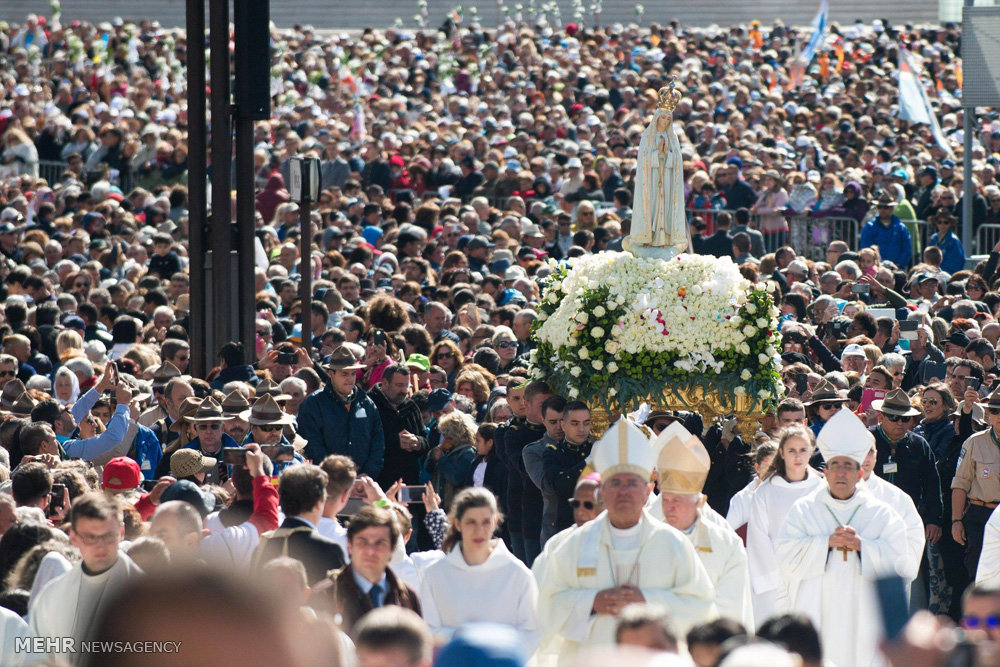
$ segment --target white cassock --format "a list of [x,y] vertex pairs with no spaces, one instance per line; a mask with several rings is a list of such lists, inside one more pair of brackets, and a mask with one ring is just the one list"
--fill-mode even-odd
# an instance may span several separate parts
[[[881,577],[895,574],[905,578],[910,572],[906,527],[899,515],[890,507],[860,487],[849,500],[836,500],[825,485],[814,493],[796,502],[789,511],[775,543],[783,571],[795,584],[791,591],[793,611],[808,615],[819,630],[826,660],[838,667],[865,667],[887,664],[877,648],[882,628],[874,582]],[[829,536],[840,526],[850,526],[856,530],[861,544],[860,552],[831,550],[828,545]]]
[[1000,586],[1000,515],[995,509],[991,514],[985,526],[982,548],[975,579],[975,584],[982,585]]
[[782,575],[782,570],[773,543],[790,507],[798,500],[816,490],[825,480],[810,467],[804,481],[791,483],[776,475],[770,477],[759,485],[750,503],[750,516],[747,525],[747,549],[750,579],[752,590],[754,619],[759,625],[771,617],[788,612],[790,608],[787,583]]
[[754,478],[742,489],[735,494],[730,500],[729,509],[725,518],[728,523],[735,531],[749,523],[750,515],[750,504],[756,490],[760,483],[758,479]]
[[596,595],[602,590],[628,584],[638,586],[647,602],[662,604],[672,612],[681,632],[718,615],[714,603],[714,588],[692,545],[680,531],[652,518],[644,511],[638,524],[633,528],[622,530],[612,528],[606,512],[570,533],[547,557],[539,598],[539,614],[545,637],[558,636],[562,641],[559,662],[569,664],[580,646],[613,645],[616,620],[613,616],[591,614]]
[[[664,513],[662,507],[662,500],[660,495],[651,493],[650,498],[646,505],[646,510],[650,516],[662,522],[666,522]],[[704,520],[722,527],[728,526],[726,519],[705,502],[699,510],[699,514]]]
[[[531,569],[539,589],[545,579],[547,570],[550,564],[551,554],[579,528],[575,524],[557,533],[546,541],[541,552],[532,565]],[[558,664],[558,658],[562,651],[562,640],[560,636],[548,633],[544,633],[537,651],[533,657],[533,667],[552,667]]]
[[485,562],[478,565],[467,564],[458,545],[445,556],[427,567],[420,582],[419,595],[424,619],[437,638],[447,641],[458,627],[468,622],[490,622],[508,625],[519,632],[522,643],[530,654],[537,647],[539,636],[538,619],[536,613],[538,594],[537,586],[530,570],[509,552],[501,540],[496,540],[494,548]]
[[873,474],[869,478],[860,483],[858,487],[863,487],[877,499],[889,505],[903,521],[906,529],[908,561],[906,574],[901,574],[909,591],[909,586],[918,575],[923,556],[925,545],[925,531],[923,522],[910,496],[895,485]]
[[[94,628],[98,616],[103,608],[127,582],[142,575],[142,570],[125,553],[119,553],[118,559],[112,567],[104,573],[92,577],[83,575],[82,562],[77,563],[65,574],[49,582],[32,601],[29,610],[28,621],[32,634],[37,637],[74,637],[78,640],[85,639]],[[51,658],[61,657],[75,661],[81,657],[50,653]]]
[[34,663],[36,659],[42,659],[42,656],[34,656],[30,653],[18,650],[17,639],[26,639],[33,636],[26,622],[15,612],[0,606],[0,664],[13,667]]
[[700,560],[705,567],[716,590],[715,602],[720,616],[740,622],[747,629],[754,628],[751,597],[746,552],[741,539],[728,524],[721,525],[703,518],[702,512],[707,509],[714,513],[711,508],[701,508],[698,518],[690,531],[684,533],[692,543]]

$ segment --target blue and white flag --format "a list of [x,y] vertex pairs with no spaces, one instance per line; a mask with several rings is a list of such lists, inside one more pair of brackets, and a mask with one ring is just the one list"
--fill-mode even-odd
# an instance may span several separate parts
[[919,74],[912,66],[908,51],[903,45],[899,43],[898,48],[900,56],[898,76],[899,94],[899,114],[900,120],[918,124],[926,124],[930,126],[935,142],[939,148],[950,156],[955,157],[942,131],[935,113],[929,102],[925,87]]
[[813,32],[803,50],[801,56],[807,66],[823,45],[828,31],[828,13],[829,9],[827,0],[821,0],[820,7],[812,22]]

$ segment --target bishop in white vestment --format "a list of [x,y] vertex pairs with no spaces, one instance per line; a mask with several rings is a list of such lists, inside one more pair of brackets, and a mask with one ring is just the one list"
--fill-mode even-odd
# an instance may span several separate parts
[[874,583],[880,577],[891,575],[907,576],[910,572],[905,523],[893,509],[859,486],[862,475],[861,464],[874,443],[862,422],[849,411],[841,410],[826,423],[817,440],[826,461],[826,484],[794,504],[779,532],[775,546],[784,573],[797,583],[791,591],[792,610],[809,615],[819,630],[826,660],[838,667],[864,667],[886,664],[877,647],[882,631]]
[[607,510],[592,521],[575,529],[549,554],[540,587],[538,616],[547,637],[557,637],[561,643],[560,663],[570,664],[580,646],[613,645],[617,615],[629,604],[644,601],[663,605],[671,611],[682,631],[716,616],[714,588],[690,541],[679,531],[650,517],[644,509],[654,462],[652,450],[646,437],[630,420],[618,420],[594,447],[591,460],[602,479],[601,495]]
[[675,422],[676,433],[666,429],[653,439],[653,448],[659,451],[657,463],[660,483],[660,512],[666,522],[683,533],[692,543],[716,590],[715,602],[720,616],[740,622],[746,628],[754,628],[750,591],[747,557],[742,541],[723,518],[706,505],[706,497],[701,493],[711,465],[711,459],[700,439]]
[[985,586],[1000,587],[1000,515],[995,508],[985,525],[982,549],[975,578],[975,584]]

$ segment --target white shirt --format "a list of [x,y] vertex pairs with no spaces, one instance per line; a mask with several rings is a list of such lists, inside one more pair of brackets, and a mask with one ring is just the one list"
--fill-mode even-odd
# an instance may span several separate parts
[[341,548],[346,563],[350,563],[350,558],[348,550],[347,529],[334,518],[324,517],[320,518],[319,522],[316,529],[319,534],[337,543]]
[[435,636],[446,640],[459,627],[465,623],[478,621],[498,623],[510,626],[518,630],[529,653],[538,645],[539,629],[536,611],[538,596],[537,586],[530,570],[507,550],[502,541],[496,540],[492,551],[486,561],[478,565],[467,565],[459,545],[442,559],[429,566],[424,573],[419,592],[423,615]]

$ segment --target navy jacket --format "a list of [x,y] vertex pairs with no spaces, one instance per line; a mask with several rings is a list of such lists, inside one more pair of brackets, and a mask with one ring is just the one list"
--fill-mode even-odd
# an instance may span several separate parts
[[304,452],[307,458],[318,464],[329,454],[339,454],[351,457],[357,466],[359,473],[377,479],[383,468],[385,451],[385,443],[382,422],[375,404],[359,387],[355,387],[349,400],[346,404],[327,386],[313,393],[305,399],[300,407],[297,420],[298,432],[308,443]]
[[[942,525],[942,501],[939,475],[934,455],[927,441],[922,437],[911,431],[906,433],[902,439],[894,445],[889,442],[879,426],[874,426],[869,429],[875,437],[877,454],[876,463],[874,470],[875,474],[892,483],[910,496],[925,524]],[[885,472],[885,464],[889,462],[890,456],[896,465],[896,473]]]

